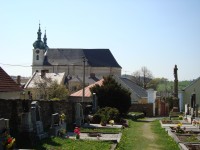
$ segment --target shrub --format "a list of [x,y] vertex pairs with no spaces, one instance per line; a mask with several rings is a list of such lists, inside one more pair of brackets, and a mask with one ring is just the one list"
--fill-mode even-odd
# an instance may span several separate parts
[[95,114],[92,119],[92,123],[94,123],[99,124],[101,121],[101,116],[99,114]]
[[101,122],[99,121],[105,122],[107,123],[108,121],[113,120],[116,122],[119,122],[119,112],[116,108],[106,107],[104,108],[102,108],[98,110],[95,114],[93,118],[93,122],[97,122],[97,121]]

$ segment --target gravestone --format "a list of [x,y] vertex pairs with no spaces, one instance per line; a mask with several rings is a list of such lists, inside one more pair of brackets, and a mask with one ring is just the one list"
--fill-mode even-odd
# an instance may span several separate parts
[[31,116],[34,132],[35,130],[36,136],[36,138],[37,136],[39,140],[43,139],[47,137],[48,137],[48,135],[45,131],[44,133],[43,126],[43,124],[41,119],[40,108],[39,103],[37,101],[33,101],[31,104]]
[[96,93],[93,93],[93,98],[92,109],[93,113],[96,113],[98,105],[98,103]]
[[189,104],[185,104],[185,115],[189,115]]
[[9,129],[9,119],[7,119],[1,118],[0,121],[0,131],[5,128],[8,129]]
[[60,119],[60,115],[57,113],[53,113],[55,114],[52,114],[51,118],[51,122],[50,135],[57,136],[59,135],[59,131],[62,129],[66,129],[66,122],[65,121]]
[[54,113],[53,115],[52,113],[51,120],[51,127],[58,126],[59,126],[60,122],[60,118],[58,113]]
[[26,113],[22,113],[21,118],[21,131],[24,132],[32,132],[33,130],[33,126],[31,118],[31,112],[24,112]]
[[83,116],[83,112],[82,105],[79,103],[77,103],[75,107],[76,113],[75,117],[76,123],[75,121],[76,125],[77,126],[81,126],[82,122],[84,118]]

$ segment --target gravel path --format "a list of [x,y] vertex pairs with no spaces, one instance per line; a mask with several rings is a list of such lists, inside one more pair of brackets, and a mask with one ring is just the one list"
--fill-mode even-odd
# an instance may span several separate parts
[[149,144],[147,150],[160,150],[161,148],[160,146],[155,143],[155,141],[157,137],[152,131],[151,126],[151,122],[155,120],[157,118],[146,118],[146,121],[148,122],[144,122],[143,126],[141,127],[143,132],[142,131],[142,136],[148,140],[149,140],[151,144]]

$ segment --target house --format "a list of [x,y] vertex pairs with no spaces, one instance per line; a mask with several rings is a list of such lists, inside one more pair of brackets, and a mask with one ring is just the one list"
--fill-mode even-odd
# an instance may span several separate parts
[[[83,83],[83,77],[88,77],[92,74],[101,79],[103,76],[114,75],[120,76],[121,74],[121,67],[116,60],[109,49],[93,49],[71,48],[49,48],[47,45],[47,40],[46,31],[42,42],[41,37],[41,32],[40,25],[37,33],[38,35],[37,39],[33,44],[34,49],[33,50],[32,73],[45,71],[47,73],[56,73],[65,72],[65,73],[69,80],[75,78],[73,77],[78,77],[81,83],[82,81]],[[85,83],[87,84],[86,80]]]
[[[44,92],[47,91],[52,82],[55,81],[60,85],[64,85],[65,79],[65,72],[61,73],[48,73],[44,72],[40,73],[39,72],[35,72],[26,84],[24,88],[26,92],[25,95],[26,99],[34,99],[32,100],[40,99],[44,99]],[[47,96],[48,98],[48,95]]]
[[182,111],[183,111],[185,107],[184,106],[185,104],[189,104],[189,106],[193,108],[196,107],[195,104],[199,104],[197,105],[200,106],[200,77],[199,77],[181,91],[180,90],[179,95],[180,107]]
[[74,102],[82,102],[83,99],[85,103],[86,102],[92,102],[93,96],[92,98],[93,94],[92,92],[91,94],[90,88],[96,85],[97,85],[101,86],[103,83],[104,79],[102,79],[98,81],[86,87],[85,87],[84,91],[85,89],[84,94],[85,92],[84,96],[84,100],[83,97],[83,89],[80,90],[76,92],[71,94],[69,97],[69,101]]
[[148,100],[147,91],[143,88],[137,85],[136,83],[125,77],[121,77],[113,76],[116,81],[120,84],[123,86],[121,87],[123,87],[131,92],[131,104],[138,103],[148,103]]
[[[156,91],[155,91],[152,89],[145,90],[145,89],[139,86],[134,82],[129,79],[121,77],[113,76],[113,77],[117,83],[118,82],[124,88],[130,91],[131,93],[131,104],[141,104],[154,103],[156,98]],[[93,100],[91,99],[92,93],[90,92],[90,88],[95,85],[97,84],[101,86],[103,82],[103,79],[100,80],[86,87],[85,88],[85,97],[84,95],[85,100],[84,101],[90,102]],[[70,96],[70,99],[73,99],[75,97],[79,97],[79,101],[80,100],[82,99],[83,91],[82,89],[78,91],[74,93],[73,92]]]
[[20,86],[20,85],[15,82],[0,66],[0,99],[20,99],[21,95],[21,94],[23,91],[23,90]]

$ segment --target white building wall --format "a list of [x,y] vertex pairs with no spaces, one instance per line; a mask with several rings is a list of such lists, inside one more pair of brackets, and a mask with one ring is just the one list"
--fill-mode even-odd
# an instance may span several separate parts
[[[42,71],[40,70],[49,70],[49,73],[56,73],[65,72],[67,76],[69,73],[69,75],[82,77],[83,75],[83,66],[52,66],[47,66],[35,65],[33,66],[32,67],[32,74],[37,71],[40,72]],[[90,67],[85,67],[85,77],[90,76],[91,72],[92,73],[96,74],[94,75],[100,77],[111,75],[121,76],[121,68],[117,68],[111,67],[113,68],[107,67],[92,67],[88,66]]]
[[20,93],[22,92],[0,92],[0,99],[20,99]]
[[156,97],[156,95],[157,91],[152,90],[154,89],[149,89],[147,90],[148,98],[148,103],[155,103]]
[[179,91],[178,93],[179,103],[180,112],[183,112],[184,111],[183,104],[183,91]]

